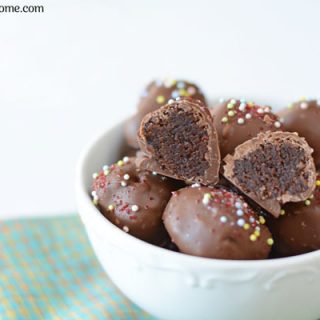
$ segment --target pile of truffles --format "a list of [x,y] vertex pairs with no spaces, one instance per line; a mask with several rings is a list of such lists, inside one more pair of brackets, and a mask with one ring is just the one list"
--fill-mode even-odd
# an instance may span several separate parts
[[116,163],[104,166],[100,172],[93,174],[92,194],[93,202],[107,219],[130,235],[158,246],[190,255],[212,258],[242,260],[276,258],[297,255],[320,249],[320,174],[316,172],[320,167],[320,101],[302,99],[275,115],[270,106],[262,106],[246,100],[220,99],[218,104],[210,108],[201,90],[195,84],[182,80],[152,81],[143,92],[135,116],[128,120],[124,129],[128,154]]

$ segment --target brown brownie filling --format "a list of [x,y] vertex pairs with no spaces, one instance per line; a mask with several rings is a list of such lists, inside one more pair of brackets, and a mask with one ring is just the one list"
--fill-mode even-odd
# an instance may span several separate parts
[[208,144],[209,138],[207,133],[208,127],[201,119],[201,115],[194,112],[183,110],[182,108],[178,109],[169,108],[161,118],[151,118],[144,126],[144,131],[147,138],[147,142],[153,149],[154,157],[160,165],[162,169],[170,171],[182,176],[198,176],[203,175],[209,166],[206,156],[208,151]]
[[308,184],[309,172],[305,171],[306,164],[308,159],[303,148],[291,144],[287,142],[281,142],[277,144],[268,143],[264,145],[240,159],[235,160],[233,172],[240,185],[245,192],[252,192],[258,197],[263,200],[272,199],[279,197],[285,193],[292,195],[303,193],[308,189]]

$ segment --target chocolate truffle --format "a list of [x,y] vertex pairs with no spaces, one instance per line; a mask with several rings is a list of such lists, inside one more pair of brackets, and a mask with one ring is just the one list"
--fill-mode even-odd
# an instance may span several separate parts
[[296,133],[282,132],[267,132],[265,133],[260,133],[257,137],[247,141],[236,148],[234,154],[225,157],[224,176],[239,189],[267,211],[276,217],[280,215],[282,205],[288,202],[297,202],[305,200],[311,195],[314,189],[316,176],[314,162],[312,156],[312,150],[306,142],[304,138],[299,137]]
[[278,219],[270,217],[266,219],[275,240],[274,250],[277,256],[289,256],[301,254],[313,251],[320,249],[320,176],[319,174],[316,183],[316,188],[312,196],[311,196],[305,201],[297,203],[289,203],[285,205],[282,210],[282,214]]
[[167,176],[186,181],[197,182],[204,184],[213,184],[217,182],[219,178],[219,174],[220,156],[216,131],[208,108],[199,100],[195,100],[188,98],[184,98],[172,102],[145,116],[141,124],[138,136],[138,141],[141,149],[145,156],[138,159],[138,166],[143,169],[154,171]]
[[176,244],[181,252],[197,256],[221,259],[247,260],[252,259],[264,259],[268,257],[273,244],[273,240],[268,229],[264,224],[266,219],[259,217],[245,201],[242,197],[223,188],[200,187],[196,185],[174,192],[164,212],[163,218],[165,226],[174,243]]
[[284,127],[286,131],[295,132],[306,139],[308,143],[314,150],[313,156],[317,167],[320,168],[320,101],[312,100],[307,100],[303,99],[299,101],[290,105],[284,110],[279,113],[280,118],[283,122]]
[[223,159],[227,154],[231,154],[237,146],[250,139],[257,136],[258,133],[266,131],[280,131],[282,126],[277,116],[272,111],[271,107],[267,106],[259,106],[253,103],[242,100],[229,99],[229,100],[224,101],[210,110],[214,118],[214,122],[218,133],[221,158]]
[[174,188],[174,183],[167,178],[144,170],[137,169],[135,163],[135,158],[124,157],[123,159],[110,166],[104,166],[102,171],[93,175],[94,180],[92,190],[93,201],[108,220],[126,232],[140,239],[153,243],[160,243],[164,241],[166,234],[162,220],[162,215],[166,205],[171,196],[171,192]]
[[137,114],[130,118],[125,125],[125,137],[128,144],[132,147],[137,149],[139,148],[136,137],[138,129],[143,118],[147,114],[156,110],[167,103],[171,99],[175,99],[179,97],[191,97],[203,101],[205,104],[205,98],[198,86],[193,83],[183,80],[177,80],[167,79],[165,80],[156,80],[151,82],[142,93],[137,107],[138,111]]

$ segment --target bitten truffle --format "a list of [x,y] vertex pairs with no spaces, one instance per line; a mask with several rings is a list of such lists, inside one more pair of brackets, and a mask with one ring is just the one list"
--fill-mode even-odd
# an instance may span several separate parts
[[297,203],[289,203],[285,205],[282,210],[282,214],[278,219],[270,217],[266,219],[275,240],[274,250],[277,256],[289,256],[301,254],[317,250],[320,250],[320,175],[318,174],[315,191],[307,200]]
[[236,148],[234,154],[225,157],[224,176],[245,194],[267,211],[276,217],[280,215],[282,205],[288,202],[297,202],[305,200],[311,195],[315,187],[316,174],[314,162],[312,156],[312,150],[303,138],[294,133],[284,132],[267,132],[265,133],[260,133],[257,137],[247,141]]
[[220,259],[233,259],[237,260],[264,259],[268,257],[273,244],[273,240],[269,231],[265,224],[265,220],[263,216],[258,216],[242,197],[237,194],[222,188],[218,188],[200,187],[196,185],[174,192],[165,210],[163,217],[164,223],[167,230],[173,241],[178,247],[181,252],[197,256]]
[[300,136],[304,137],[310,146],[315,150],[313,155],[317,168],[320,168],[320,101],[312,100],[307,100],[303,99],[299,101],[290,105],[284,110],[279,113],[280,118],[282,119],[285,130],[292,132],[297,132]]
[[219,174],[220,156],[216,131],[209,110],[201,101],[187,98],[174,101],[145,116],[141,124],[138,136],[138,141],[141,149],[145,156],[140,158],[137,165],[142,169],[153,171],[179,180],[197,182],[204,184],[215,184],[219,178]]
[[94,179],[92,189],[93,202],[97,205],[106,218],[124,231],[140,239],[156,244],[163,242],[166,238],[166,234],[162,220],[162,215],[166,205],[171,196],[171,192],[174,188],[174,183],[172,180],[148,171],[136,169],[135,158],[124,157],[123,159],[110,166],[104,166],[102,171],[93,175]]
[[151,82],[144,90],[141,95],[137,108],[137,114],[129,119],[125,125],[124,131],[127,142],[130,146],[137,149],[139,148],[136,137],[138,129],[143,118],[147,114],[156,110],[167,103],[171,99],[175,99],[179,97],[191,97],[203,101],[205,104],[205,97],[197,85],[188,81],[182,80],[164,79],[166,80],[156,80]]
[[225,101],[221,100],[221,103],[210,110],[214,118],[214,122],[218,133],[221,158],[223,159],[226,155],[231,154],[237,146],[250,139],[257,136],[258,133],[268,131],[279,131],[282,127],[278,117],[273,113],[271,107],[267,106],[259,106],[253,103],[242,100],[229,99]]

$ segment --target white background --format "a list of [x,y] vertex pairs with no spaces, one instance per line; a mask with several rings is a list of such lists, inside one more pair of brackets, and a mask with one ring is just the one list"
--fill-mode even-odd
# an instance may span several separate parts
[[7,1],[6,4],[44,4],[46,13],[37,14],[7,13],[0,16],[0,218],[30,215],[75,213],[74,188],[74,170],[76,161],[81,149],[97,132],[109,127],[133,113],[139,93],[147,82],[157,76],[167,76],[187,78],[200,84],[206,93],[212,97],[226,96],[257,97],[259,101],[281,106],[303,95],[320,97],[320,1],[200,1],[110,1],[106,0],[74,1]]

